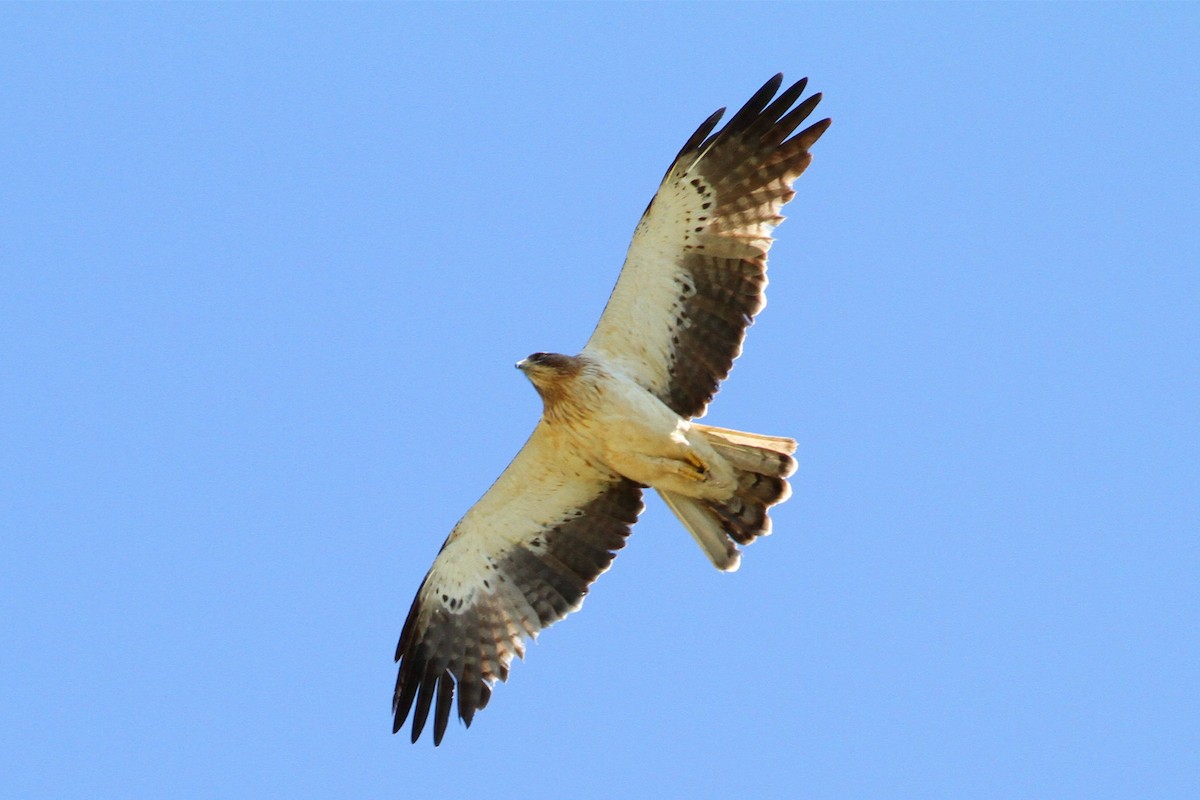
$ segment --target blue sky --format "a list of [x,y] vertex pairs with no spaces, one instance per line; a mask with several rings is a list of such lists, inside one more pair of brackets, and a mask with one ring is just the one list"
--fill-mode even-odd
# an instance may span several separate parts
[[[0,7],[0,504],[3,661],[0,773],[13,797],[614,797],[899,797],[1187,797],[1200,782],[1200,603],[1200,269],[1198,10],[1192,5],[655,5],[651,6],[127,5]],[[511,364],[534,350],[577,351],[604,305],[637,218],[678,146],[715,107],[740,104],[774,72],[810,77],[835,125],[818,144],[772,253],[769,303],[707,421],[800,440],[795,493],[734,575],[717,574],[656,498],[581,612],[545,633],[467,732],[454,722],[441,749],[390,735],[391,656],[408,604],[447,531],[505,465],[536,422],[540,401]]]

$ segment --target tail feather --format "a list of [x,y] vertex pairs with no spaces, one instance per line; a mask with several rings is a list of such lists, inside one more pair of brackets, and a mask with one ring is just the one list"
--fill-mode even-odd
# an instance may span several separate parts
[[659,490],[659,494],[692,535],[710,560],[719,570],[729,572],[736,571],[740,564],[740,552],[726,533],[722,524],[706,507],[703,502],[675,493]]
[[704,433],[710,445],[736,469],[774,477],[787,478],[796,470],[796,462],[791,456],[798,445],[794,439],[748,433],[696,424],[692,427]]
[[700,499],[660,490],[660,494],[700,545],[716,567],[724,571],[737,570],[741,554],[734,543],[744,545],[772,531],[768,508],[789,498],[791,490],[786,478],[795,471],[796,463],[791,454],[796,450],[796,442],[790,438],[767,436],[696,424],[692,428],[704,434],[708,442],[737,473],[737,487],[731,497],[723,500]]

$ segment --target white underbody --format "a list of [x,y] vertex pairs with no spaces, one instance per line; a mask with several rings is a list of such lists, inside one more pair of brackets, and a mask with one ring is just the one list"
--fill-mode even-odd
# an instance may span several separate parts
[[572,382],[571,393],[590,409],[590,413],[582,417],[565,416],[562,421],[579,448],[611,470],[635,482],[660,490],[702,499],[724,499],[731,496],[736,486],[735,471],[708,443],[701,433],[652,394],[621,372],[589,357],[586,368]]

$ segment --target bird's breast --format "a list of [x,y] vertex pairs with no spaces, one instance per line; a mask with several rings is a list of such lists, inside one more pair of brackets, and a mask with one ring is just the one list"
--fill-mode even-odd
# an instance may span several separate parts
[[581,375],[559,399],[554,408],[547,407],[546,420],[556,426],[561,426],[582,451],[602,456],[632,448],[639,449],[637,443],[647,439],[672,436],[678,429],[683,420],[654,395],[626,376],[618,372],[596,370]]

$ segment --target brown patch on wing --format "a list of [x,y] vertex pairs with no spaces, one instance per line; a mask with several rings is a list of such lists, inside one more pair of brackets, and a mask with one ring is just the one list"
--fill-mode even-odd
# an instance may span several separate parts
[[754,259],[721,258],[693,253],[684,257],[682,265],[690,280],[680,280],[667,370],[670,378],[661,399],[681,416],[692,417],[701,414],[715,395],[722,380],[728,376],[734,360],[740,353],[746,329],[765,302],[764,293],[766,282],[764,256]]
[[469,727],[477,710],[486,707],[494,682],[506,680],[512,656],[523,656],[525,640],[579,607],[591,584],[611,563],[617,550],[621,549],[642,507],[640,486],[622,478],[601,486],[598,495],[579,508],[565,510],[536,533],[489,557],[490,568],[479,575],[466,598],[438,592],[435,586],[438,561],[422,584],[403,628],[395,656],[400,665],[393,702],[394,732],[399,730],[412,710],[412,742],[418,740],[432,708],[434,715],[434,744],[441,744],[456,692],[458,716]]

